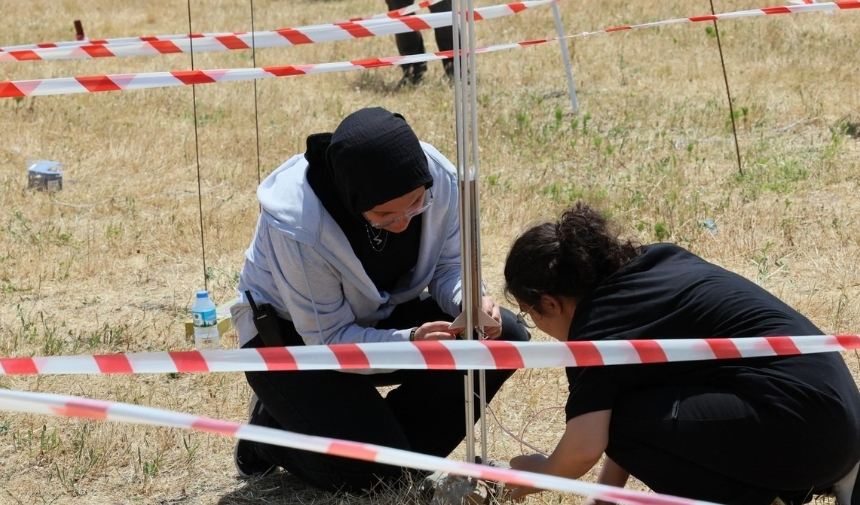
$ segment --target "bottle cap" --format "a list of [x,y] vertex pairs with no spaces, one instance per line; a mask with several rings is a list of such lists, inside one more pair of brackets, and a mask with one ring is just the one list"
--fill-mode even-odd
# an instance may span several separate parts
[[206,290],[198,290],[196,294],[196,298],[199,299],[208,298],[208,291]]

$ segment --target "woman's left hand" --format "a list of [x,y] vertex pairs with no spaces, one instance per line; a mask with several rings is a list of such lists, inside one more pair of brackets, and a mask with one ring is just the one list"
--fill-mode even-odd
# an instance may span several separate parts
[[456,334],[463,330],[453,330],[449,329],[450,323],[446,321],[438,321],[434,322],[427,322],[416,328],[412,336],[412,341],[437,340],[449,340],[454,339]]
[[489,315],[496,321],[499,323],[499,326],[486,326],[482,327],[484,338],[493,339],[497,338],[501,335],[502,331],[501,307],[494,299],[488,296],[482,296],[482,310]]

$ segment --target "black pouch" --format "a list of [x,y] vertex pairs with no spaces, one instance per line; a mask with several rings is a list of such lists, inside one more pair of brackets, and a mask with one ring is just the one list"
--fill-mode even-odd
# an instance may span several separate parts
[[264,303],[259,306],[256,305],[249,290],[244,292],[253,313],[254,323],[259,335],[266,347],[282,347],[286,345],[281,333],[278,322],[278,317],[273,307],[269,304]]

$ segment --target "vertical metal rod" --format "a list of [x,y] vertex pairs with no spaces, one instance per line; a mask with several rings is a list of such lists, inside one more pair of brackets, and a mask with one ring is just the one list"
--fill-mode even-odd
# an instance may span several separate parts
[[557,1],[552,3],[552,7],[561,48],[562,55],[566,70],[570,97],[574,114],[578,114],[578,102],[569,54],[567,44]]
[[[466,454],[467,462],[474,463],[474,415],[465,415],[466,431]],[[466,412],[474,412],[473,375],[473,370],[467,370],[464,380],[464,400]]]
[[[472,224],[473,271],[471,281],[475,316],[472,320],[473,325],[471,329],[475,330],[480,324],[478,317],[478,311],[482,310],[483,289],[481,270],[480,212],[479,171],[478,128],[477,117],[478,113],[477,96],[476,50],[474,14],[475,10],[474,0],[468,0],[469,6],[469,58],[468,58],[470,73],[467,77],[467,83],[470,89],[472,140],[471,146],[472,154],[472,175],[471,179],[472,203],[473,207]],[[479,392],[478,398],[480,413],[479,426],[481,437],[480,445],[482,462],[486,463],[487,459],[486,448],[487,431],[486,420],[486,371],[480,370],[478,374]],[[471,339],[474,335],[474,330],[467,333]],[[474,462],[475,458],[471,457],[466,461]],[[470,390],[474,393],[474,381]]]
[[[463,313],[457,318],[457,324],[465,329],[466,338],[472,339],[479,326],[496,323],[481,313],[481,300],[483,292],[480,271],[480,226],[477,182],[479,165],[477,144],[478,140],[474,20],[474,0],[466,0],[466,7],[458,0],[453,0],[452,5],[452,20],[454,35],[455,111],[456,115],[458,167],[461,236],[462,294]],[[467,425],[466,442],[467,459],[473,462],[475,458],[475,444],[474,373],[470,369],[467,373],[466,395],[469,399],[466,414]],[[481,416],[482,433],[486,431],[485,416]],[[480,413],[485,411],[482,396]],[[479,383],[484,381],[484,374],[479,374]]]
[[488,464],[487,445],[488,446],[486,416],[486,403],[485,399],[487,399],[485,370],[479,370],[479,386],[480,418],[481,450],[481,460],[483,464]]
[[[458,319],[465,329],[466,338],[473,338],[480,308],[481,283],[478,265],[479,259],[478,248],[479,232],[476,197],[477,120],[476,116],[477,102],[475,94],[474,33],[473,6],[470,0],[465,8],[460,0],[452,0],[452,20],[454,36],[455,108],[457,131],[457,148],[461,234],[462,294],[463,320]],[[466,395],[469,399],[466,405],[466,459],[471,462],[475,460],[474,407],[474,373],[470,369],[466,374]]]

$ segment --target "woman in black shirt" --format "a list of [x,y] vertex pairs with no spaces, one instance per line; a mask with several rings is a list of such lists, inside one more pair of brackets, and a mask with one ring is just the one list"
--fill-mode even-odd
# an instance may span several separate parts
[[[854,490],[860,452],[860,394],[841,356],[837,353],[639,365],[567,368],[570,393],[566,407],[567,429],[551,456],[523,455],[510,460],[513,468],[573,478],[581,477],[606,453],[598,482],[622,487],[631,474],[657,492],[727,504],[769,505],[779,499],[788,504],[804,504],[816,494],[836,494],[839,505],[860,505],[860,489]],[[601,214],[580,203],[555,222],[534,226],[514,242],[505,266],[506,291],[522,308],[520,318],[531,317],[538,328],[560,341],[627,339],[726,338],[823,334],[809,320],[751,281],[707,262],[679,246],[668,244],[637,246],[612,234]],[[537,489],[515,488],[513,494],[516,499]]]

